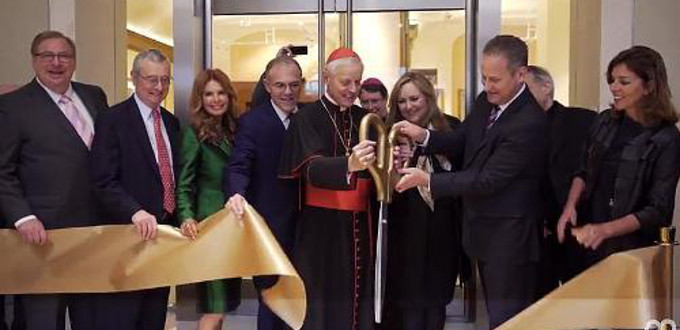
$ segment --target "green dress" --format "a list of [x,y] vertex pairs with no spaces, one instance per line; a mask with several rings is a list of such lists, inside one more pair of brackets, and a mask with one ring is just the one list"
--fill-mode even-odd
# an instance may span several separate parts
[[[224,194],[222,190],[223,172],[231,152],[231,147],[226,139],[219,142],[199,141],[193,127],[187,126],[182,129],[181,146],[179,161],[179,179],[176,186],[177,206],[180,222],[190,219],[200,221],[222,209],[225,202]],[[198,298],[198,312],[203,313],[224,313],[236,309],[240,303],[240,296],[241,278],[203,282],[197,284]]]

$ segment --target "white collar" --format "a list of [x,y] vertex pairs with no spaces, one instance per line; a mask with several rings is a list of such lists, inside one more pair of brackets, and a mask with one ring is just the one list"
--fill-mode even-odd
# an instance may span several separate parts
[[500,105],[498,105],[501,113],[517,98],[522,94],[526,87],[526,83],[522,83],[522,87],[519,90],[514,96],[511,100],[504,104]]
[[339,108],[341,112],[347,109],[346,107],[343,107],[338,104],[329,94],[327,91],[325,94],[325,96],[331,103]]
[[136,93],[134,93],[133,96],[142,116],[145,120],[149,118],[151,118],[153,109],[152,109],[147,105],[138,97]]
[[48,94],[54,101],[57,105],[58,104],[60,99],[61,99],[62,95],[64,95],[68,97],[72,100],[74,100],[74,93],[75,93],[72,87],[72,85],[70,82],[68,88],[64,94],[60,94],[53,91],[43,84],[37,76],[36,80],[38,83]]
[[298,109],[297,108],[297,107],[289,114],[280,109],[273,101],[273,100],[270,99],[270,102],[277,115],[281,121],[281,122],[285,124],[290,114],[296,113]]

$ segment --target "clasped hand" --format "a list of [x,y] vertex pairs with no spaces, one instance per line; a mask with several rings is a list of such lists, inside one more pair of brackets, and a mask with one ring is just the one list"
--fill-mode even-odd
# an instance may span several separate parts
[[356,172],[364,170],[368,168],[372,164],[376,161],[375,152],[375,148],[376,142],[369,140],[364,140],[359,143],[352,148],[352,152],[348,158],[348,172]]

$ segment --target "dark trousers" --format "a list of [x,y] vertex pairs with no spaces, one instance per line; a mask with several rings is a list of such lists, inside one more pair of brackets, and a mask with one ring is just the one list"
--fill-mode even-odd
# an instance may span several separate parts
[[446,316],[446,306],[427,308],[403,308],[391,305],[388,312],[386,308],[382,324],[376,326],[377,329],[384,330],[440,330],[444,329]]
[[130,330],[164,330],[166,318],[169,292],[169,287],[151,289],[127,292],[100,294],[96,297],[95,312],[96,316],[95,318],[97,330],[117,330],[121,329]]
[[65,329],[65,322],[66,310],[68,309],[71,326],[71,330],[94,330],[94,311],[92,303],[92,295],[84,294],[37,294],[33,295],[22,295],[22,301],[26,330],[61,330]]
[[536,301],[538,296],[539,276],[539,263],[534,263],[514,264],[503,261],[495,261],[483,262],[479,261],[478,265],[486,302],[487,309],[489,316],[490,330],[495,328],[511,318]]
[[[0,295],[0,330],[25,330],[26,328],[24,317],[24,313],[20,295],[16,295],[10,296]],[[5,311],[6,303],[5,305],[6,297],[8,298],[13,297],[13,313],[11,325],[7,322]]]
[[261,291],[272,286],[276,283],[278,276],[261,276],[253,278],[253,282],[258,294],[258,300],[259,304],[258,308],[257,325],[257,330],[290,330],[291,328],[286,325],[286,323],[270,310],[262,300]]

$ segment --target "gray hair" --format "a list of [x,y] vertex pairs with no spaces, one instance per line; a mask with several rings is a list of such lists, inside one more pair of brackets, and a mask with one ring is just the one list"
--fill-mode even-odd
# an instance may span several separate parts
[[167,58],[160,50],[156,49],[148,49],[137,54],[133,60],[132,73],[139,75],[141,70],[141,62],[145,60],[149,60],[153,62],[159,63],[168,62]]
[[325,69],[327,72],[333,75],[337,72],[338,68],[345,65],[353,64],[357,64],[361,65],[363,70],[363,64],[361,60],[355,57],[345,57],[347,58],[343,58],[332,61],[331,62],[326,64]]
[[527,65],[527,73],[531,75],[531,79],[540,84],[549,84],[551,88],[550,89],[550,97],[553,98],[554,96],[554,82],[552,77],[550,73],[544,68],[539,66],[533,65]]

